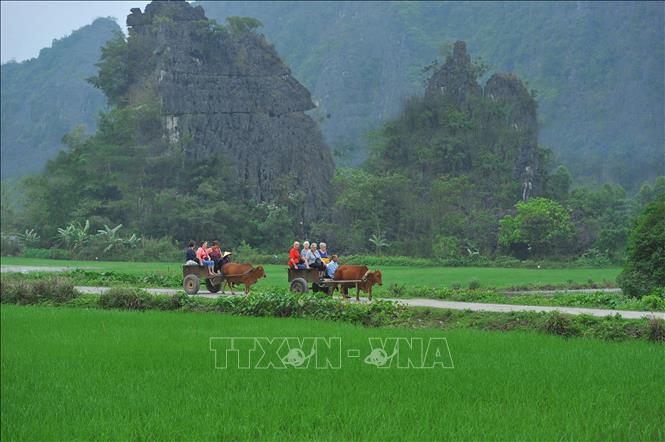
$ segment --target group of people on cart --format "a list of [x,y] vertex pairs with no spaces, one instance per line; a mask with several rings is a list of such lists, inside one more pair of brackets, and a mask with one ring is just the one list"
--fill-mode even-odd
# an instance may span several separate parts
[[[295,269],[318,269],[324,277],[333,278],[339,265],[337,255],[329,253],[326,243],[322,242],[318,247],[316,242],[303,241],[301,250],[301,242],[295,241],[292,248],[289,253],[288,267]],[[185,257],[187,265],[202,265],[207,267],[210,275],[222,275],[224,265],[230,262],[230,257],[233,252],[226,251],[222,252],[220,245],[218,241],[212,241],[211,246],[207,241],[203,241],[198,248],[196,241],[190,240],[187,248]]]
[[186,253],[186,264],[193,265],[203,265],[207,267],[210,275],[222,275],[222,270],[224,265],[230,262],[230,257],[233,253],[228,251],[222,252],[220,245],[218,241],[212,241],[212,245],[209,247],[208,241],[203,241],[198,249],[196,247],[196,242],[190,239]]
[[338,266],[338,256],[334,254],[329,254],[326,243],[321,242],[319,248],[315,242],[304,241],[301,250],[301,245],[299,241],[295,241],[292,248],[289,253],[288,267],[294,269],[317,269],[329,278],[333,278]]

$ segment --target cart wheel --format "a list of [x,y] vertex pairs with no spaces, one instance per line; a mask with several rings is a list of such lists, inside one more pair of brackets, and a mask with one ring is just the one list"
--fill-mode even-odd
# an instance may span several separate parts
[[192,295],[196,294],[199,290],[200,284],[199,278],[195,275],[188,275],[184,278],[183,287],[187,294]]
[[302,278],[296,278],[291,281],[290,287],[290,291],[294,293],[304,293],[308,291],[309,289],[306,281]]
[[211,280],[207,279],[205,281],[206,289],[211,293],[217,293],[221,288],[221,283],[217,284],[218,285],[213,284]]

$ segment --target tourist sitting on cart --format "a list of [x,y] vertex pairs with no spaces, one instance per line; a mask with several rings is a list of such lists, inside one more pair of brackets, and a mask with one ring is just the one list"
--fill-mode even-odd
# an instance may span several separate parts
[[222,253],[220,245],[218,241],[212,241],[212,246],[205,251],[208,253],[209,257],[214,263],[214,269],[216,273],[220,262],[222,258]]
[[209,274],[212,275],[214,274],[214,261],[210,259],[210,257],[207,251],[208,247],[208,241],[203,241],[203,242],[197,251],[196,256],[201,264],[207,266]]
[[317,249],[317,243],[311,243],[309,250],[305,253],[306,268],[314,268],[318,269],[322,271],[325,270],[325,264],[322,262],[320,254]]
[[327,265],[326,268],[326,276],[329,278],[334,278],[335,273],[338,267],[339,267],[338,260],[338,256],[336,255],[332,255],[331,260]]
[[221,249],[218,241],[213,241],[212,243],[212,247],[209,248],[205,251],[207,252],[209,256],[213,261],[221,259],[222,255]]
[[300,251],[300,245],[299,241],[295,241],[292,248],[289,253],[289,259],[288,264],[289,268],[296,269],[306,269],[305,264],[303,259],[301,259]]
[[308,269],[307,263],[305,257],[310,247],[310,242],[306,240],[303,243],[303,247],[301,251],[300,252],[300,263],[306,266],[304,267]]
[[224,265],[229,263],[230,261],[230,257],[232,254],[232,252],[226,251],[222,254],[222,256],[218,263],[216,263],[214,270],[220,274],[220,275],[223,274],[223,267]]
[[328,264],[331,260],[328,254],[327,245],[324,241],[319,244],[319,252],[321,259],[322,262],[327,266]]
[[196,242],[192,240],[190,240],[188,244],[188,247],[186,251],[186,264],[190,265],[192,261],[196,264],[200,264],[200,263],[196,255],[196,251],[195,250],[196,246]]

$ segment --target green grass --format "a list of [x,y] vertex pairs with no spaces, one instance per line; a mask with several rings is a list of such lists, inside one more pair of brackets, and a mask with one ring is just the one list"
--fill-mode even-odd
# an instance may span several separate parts
[[[665,347],[641,341],[610,343],[589,339],[569,339],[522,332],[503,333],[457,330],[368,329],[340,323],[291,319],[249,318],[212,314],[107,311],[2,305],[1,310],[2,367],[1,424],[3,440],[140,439],[325,439],[420,440],[443,439],[527,439],[664,440],[665,432],[663,421],[665,390],[662,371]],[[210,336],[314,336],[341,336],[343,348],[360,348],[363,355],[368,351],[368,337],[396,336],[447,337],[455,367],[449,370],[378,369],[344,357],[342,370],[215,370],[209,346]]]
[[[410,287],[450,287],[457,282],[466,288],[471,280],[477,279],[482,287],[505,288],[519,286],[560,286],[565,285],[570,281],[577,284],[586,284],[590,280],[600,284],[603,280],[614,282],[621,269],[617,268],[554,269],[494,268],[468,267],[431,267],[377,266],[382,270],[384,286],[380,293],[393,283]],[[108,271],[112,271],[140,275],[153,272],[159,272],[181,276],[181,263],[150,263],[70,261],[6,257],[2,257],[0,261],[3,265],[49,266],[64,266],[87,267]],[[288,287],[286,265],[264,265],[267,277],[257,284],[256,288],[281,287]]]

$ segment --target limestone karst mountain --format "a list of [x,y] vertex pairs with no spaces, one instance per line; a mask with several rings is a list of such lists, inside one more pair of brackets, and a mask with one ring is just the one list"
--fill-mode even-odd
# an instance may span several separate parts
[[398,119],[391,121],[384,133],[387,141],[379,156],[387,171],[404,171],[414,179],[429,181],[441,176],[473,175],[475,180],[488,180],[490,188],[499,184],[516,188],[512,198],[528,199],[532,194],[541,195],[546,192],[544,178],[546,172],[543,160],[545,153],[538,145],[538,128],[537,105],[534,97],[519,78],[513,74],[495,73],[482,86],[483,66],[472,62],[464,41],[457,41],[447,61],[435,69],[427,83],[424,97],[411,100],[404,108]]
[[325,190],[329,185],[334,167],[330,153],[316,124],[305,112],[314,108],[309,91],[298,82],[264,37],[248,29],[230,30],[207,20],[202,7],[193,7],[185,1],[155,1],[147,5],[144,12],[134,8],[127,18],[129,55],[128,60],[129,81],[122,102],[134,106],[155,97],[160,101],[165,135],[172,141],[182,143],[190,161],[199,162],[219,153],[230,160],[238,183],[250,191],[248,197],[260,202],[272,201],[280,193],[300,188],[304,191],[304,219],[311,219],[323,204]]

